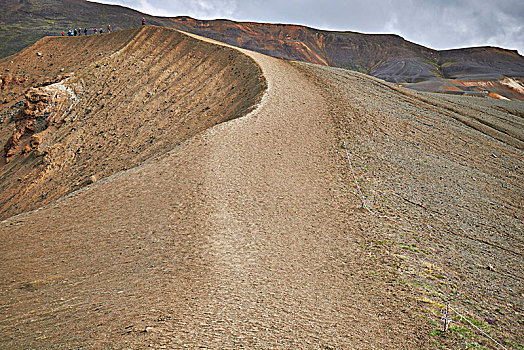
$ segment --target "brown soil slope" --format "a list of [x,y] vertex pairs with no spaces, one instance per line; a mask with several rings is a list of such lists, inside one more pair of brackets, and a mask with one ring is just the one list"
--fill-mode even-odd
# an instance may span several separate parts
[[[0,162],[0,204],[1,218],[36,208],[88,183],[128,168],[173,149],[176,145],[213,125],[245,114],[256,104],[265,88],[260,69],[252,60],[234,50],[205,43],[188,37],[173,30],[156,27],[147,27],[112,34],[82,37],[46,38],[17,55],[0,63],[0,70],[7,69],[15,76],[27,76],[26,82],[3,88],[0,97],[9,99],[1,110],[11,114],[3,120],[0,130],[0,140],[5,147]],[[19,109],[14,103],[21,98],[16,93],[30,85],[39,86],[43,81],[45,86],[30,90],[25,107]],[[70,77],[63,81],[65,72]]]
[[[262,65],[270,87],[262,106],[247,118],[221,125],[182,144],[173,152],[101,182],[43,209],[2,222],[0,238],[9,242],[1,247],[6,267],[2,272],[2,343],[7,347],[34,346],[47,349],[54,346],[107,348],[182,347],[234,348],[245,347],[275,348],[344,346],[368,348],[384,344],[397,348],[405,345],[420,348],[428,344],[427,325],[412,314],[416,303],[397,297],[394,286],[396,262],[368,257],[358,219],[358,201],[352,196],[344,161],[336,147],[337,134],[320,91],[288,63],[256,54],[257,63]],[[376,280],[367,273],[379,269]],[[420,331],[406,334],[404,328]]]
[[[367,203],[375,212],[388,218],[363,220],[369,233],[367,246],[370,252],[383,251],[399,260],[400,282],[412,286],[420,293],[415,298],[425,301],[428,318],[436,328],[432,332],[434,342],[451,349],[465,348],[483,345],[493,349],[499,347],[453,313],[454,326],[449,334],[440,334],[440,310],[447,301],[482,329],[508,348],[521,348],[524,341],[522,323],[524,319],[523,289],[524,271],[523,178],[524,103],[413,92],[360,74],[337,69],[309,65],[300,67],[323,91],[323,95],[330,101],[331,111],[347,144],[352,162]],[[515,138],[495,130],[513,129]]]
[[[39,210],[0,223],[2,269],[0,281],[0,346],[7,348],[274,348],[411,349],[493,347],[493,343],[453,315],[453,329],[441,335],[440,307],[445,300],[505,346],[522,344],[522,212],[522,150],[505,140],[495,139],[470,120],[472,107],[485,115],[483,121],[496,121],[500,128],[521,130],[523,103],[455,97],[413,93],[354,72],[282,61],[246,51],[261,67],[270,87],[259,108],[245,118],[233,120],[196,135],[171,152],[99,182]],[[388,218],[373,216],[363,209],[356,183],[360,184],[370,207]],[[346,139],[357,180],[353,178],[342,142]],[[504,128],[504,119],[516,124]]]

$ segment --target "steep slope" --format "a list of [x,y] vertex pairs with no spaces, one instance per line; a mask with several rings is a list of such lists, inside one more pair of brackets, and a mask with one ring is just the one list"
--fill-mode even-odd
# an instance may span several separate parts
[[308,65],[299,68],[323,90],[323,96],[329,100],[330,111],[346,143],[356,177],[354,181],[359,184],[367,206],[383,217],[362,217],[362,230],[368,233],[366,246],[370,255],[381,252],[398,259],[401,285],[408,285],[420,293],[416,298],[425,304],[426,311],[420,314],[435,326],[432,332],[433,347],[454,349],[474,347],[501,348],[453,311],[452,331],[441,333],[441,312],[446,302],[506,348],[521,348],[524,342],[524,333],[521,326],[523,311],[522,299],[524,274],[523,197],[524,103],[416,92],[345,70]]
[[[511,139],[498,140],[470,120],[473,112],[486,113],[499,129],[517,129],[516,143],[522,135],[524,103],[415,93],[361,74],[339,69],[288,62],[245,51],[260,65],[269,87],[261,105],[246,117],[215,126],[189,139],[173,151],[94,184],[37,211],[10,218],[0,224],[3,264],[0,281],[0,343],[7,348],[200,348],[405,348],[410,349],[491,347],[495,345],[454,313],[451,331],[442,334],[440,310],[446,300],[496,340],[519,348],[524,335],[521,331],[523,262],[522,217],[523,173],[521,168],[522,150],[511,144]],[[360,185],[369,207],[383,216],[377,218],[362,208],[361,198]]]
[[172,18],[175,28],[194,33],[236,46],[252,50],[276,57],[359,71],[394,83],[417,83],[423,81],[450,79],[484,79],[496,80],[502,76],[513,77],[524,77],[524,58],[514,51],[490,47],[486,47],[439,51],[430,49],[405,40],[397,35],[383,35],[325,31],[302,26],[282,24],[269,24],[246,22],[235,22],[227,20],[198,20],[187,17]]
[[[340,32],[326,31],[297,25],[238,22],[226,20],[199,20],[187,17],[168,18],[148,16],[123,7],[98,4],[80,0],[46,0],[42,1],[26,0],[0,0],[0,6],[5,10],[0,15],[0,23],[6,23],[0,29],[0,58],[12,54],[46,35],[58,35],[63,29],[91,27],[106,28],[109,23],[116,30],[137,27],[143,15],[149,24],[175,28],[276,57],[354,70],[418,90],[487,96],[524,100],[524,94],[518,90],[524,89],[524,58],[516,52],[492,47],[485,47],[440,51],[433,50],[405,40],[397,35],[375,35],[352,32]],[[513,85],[501,83],[506,78],[513,78]],[[468,86],[462,84],[455,79],[468,79]]]
[[[206,21],[193,19],[188,17],[179,17],[171,19],[177,28],[204,36],[233,45],[263,53],[271,56],[291,60],[295,60],[355,70],[366,73],[372,70],[380,74],[382,65],[399,59],[414,60],[415,64],[421,60],[429,58],[437,59],[437,53],[430,49],[409,42],[396,35],[374,35],[351,32],[335,32],[323,31],[303,26],[282,24],[268,24],[248,22],[236,22],[225,20]],[[395,78],[400,81],[413,80],[417,77],[406,71],[398,72]],[[434,76],[435,67],[426,64],[424,68],[429,76]]]
[[38,86],[29,91],[21,109],[18,95],[12,92],[9,85],[2,89],[0,97],[9,99],[0,112],[6,115],[1,124],[0,137],[4,151],[0,160],[0,210],[4,218],[11,215],[36,208],[95,181],[169,151],[185,140],[215,124],[244,115],[256,104],[265,88],[258,66],[245,56],[233,50],[201,42],[169,29],[148,27],[95,36],[44,38],[15,57],[0,62],[0,70],[8,69],[16,76],[23,75],[27,77],[23,83],[13,85],[13,91],[31,85]]

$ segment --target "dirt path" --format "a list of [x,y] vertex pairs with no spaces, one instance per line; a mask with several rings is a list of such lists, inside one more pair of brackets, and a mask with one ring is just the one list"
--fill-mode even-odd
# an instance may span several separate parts
[[[348,228],[355,229],[356,223],[347,223],[346,205],[356,208],[359,201],[347,201],[346,181],[341,176],[341,159],[336,148],[336,135],[323,99],[315,88],[289,64],[252,53],[265,72],[270,88],[262,107],[251,117],[218,127],[205,138],[210,153],[204,166],[203,191],[210,204],[208,218],[210,254],[214,282],[206,294],[206,302],[199,302],[192,314],[204,316],[200,324],[206,324],[210,333],[201,334],[207,346],[238,347],[242,345],[264,347],[347,346],[368,348],[387,342],[382,335],[379,342],[370,335],[385,332],[385,323],[377,319],[382,311],[380,305],[386,295],[375,295],[372,300],[362,294],[362,287],[357,285],[366,281],[351,275],[362,273],[360,251]],[[192,336],[182,338],[185,342],[191,342]],[[196,329],[192,323],[186,330]]]
[[427,340],[424,325],[413,317],[409,302],[400,299],[392,286],[397,268],[392,261],[379,259],[361,247],[366,232],[362,225],[359,200],[350,182],[334,125],[321,92],[289,63],[248,52],[262,68],[270,88],[260,108],[247,117],[222,124],[183,144],[170,154],[104,180],[49,207],[1,223],[2,256],[0,346],[7,348],[32,346],[42,348],[100,347],[207,348],[425,348]]

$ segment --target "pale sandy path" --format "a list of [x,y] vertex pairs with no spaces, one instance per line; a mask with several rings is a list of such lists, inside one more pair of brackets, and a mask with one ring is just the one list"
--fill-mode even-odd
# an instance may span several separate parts
[[389,270],[366,255],[359,245],[364,234],[357,219],[362,216],[339,146],[339,141],[325,102],[317,88],[289,63],[254,53],[249,53],[261,66],[269,84],[269,92],[260,108],[247,117],[220,125],[187,142],[167,156],[103,181],[48,208],[2,223],[0,237],[5,244],[0,248],[5,267],[2,278],[0,344],[5,347],[34,346],[48,348],[66,346],[141,348],[150,344],[167,348],[197,347],[220,348],[421,348],[426,335],[417,334],[408,311],[402,308],[391,288],[373,282],[368,273]]

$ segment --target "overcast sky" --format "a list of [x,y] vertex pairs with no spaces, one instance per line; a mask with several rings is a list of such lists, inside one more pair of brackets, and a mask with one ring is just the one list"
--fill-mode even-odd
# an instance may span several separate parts
[[271,22],[301,24],[320,29],[357,31],[367,33],[395,33],[411,41],[436,49],[445,49],[461,47],[490,45],[519,50],[520,55],[524,55],[524,0],[294,0],[97,0],[96,2],[110,4],[120,4],[152,15],[163,16],[176,16],[185,15],[200,19],[209,19],[224,18],[241,21]]

